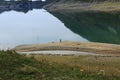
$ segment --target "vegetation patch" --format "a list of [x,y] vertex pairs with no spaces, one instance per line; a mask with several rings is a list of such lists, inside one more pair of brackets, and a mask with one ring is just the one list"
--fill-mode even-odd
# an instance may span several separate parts
[[89,72],[88,72],[83,68],[81,68],[70,66],[66,64],[61,64],[53,62],[50,62],[46,60],[41,58],[41,60],[35,60],[37,59],[33,56],[26,57],[26,55],[22,55],[18,54],[14,51],[9,51],[9,50],[7,51],[0,51],[0,80],[119,80],[119,77],[114,76],[108,77],[104,75],[104,71],[100,71],[99,74],[92,74]]

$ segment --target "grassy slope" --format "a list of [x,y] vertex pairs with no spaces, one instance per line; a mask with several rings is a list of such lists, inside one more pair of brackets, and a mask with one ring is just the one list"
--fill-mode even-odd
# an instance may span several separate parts
[[119,80],[119,77],[112,76],[110,77],[104,76],[104,74],[102,73],[98,75],[99,74],[90,74],[89,72],[85,72],[82,68],[81,72],[80,69],[76,67],[72,67],[66,64],[60,64],[52,62],[51,63],[49,62],[44,59],[42,59],[38,61],[35,60],[33,56],[29,58],[25,57],[25,55],[20,55],[15,53],[17,52],[11,51],[0,51],[0,80]]
[[44,44],[38,44],[28,45],[24,45],[18,46],[15,48],[14,49],[19,52],[29,51],[33,51],[46,50],[71,50],[75,51],[73,50],[78,51],[83,51],[97,53],[111,54],[109,53],[113,54],[117,54],[115,55],[120,54],[120,50],[119,52],[120,48],[120,46],[119,45],[109,44],[99,43],[85,42],[73,42],[65,41],[61,43],[59,42],[50,43]]
[[[66,56],[50,55],[34,55],[35,59],[39,60],[37,61],[45,60],[51,63],[54,62],[60,64],[68,65],[69,66],[73,66],[71,67],[82,69],[82,68],[86,70],[85,71],[90,73],[93,74],[99,74],[97,73],[101,70],[104,70],[105,72],[105,76],[114,76],[112,75],[120,77],[119,70],[120,72],[120,66],[119,61],[120,63],[120,57],[110,56]],[[32,55],[28,55],[29,57]]]
[[[103,1],[97,0],[92,0],[94,1],[90,0],[91,1],[87,0],[86,1],[82,0],[84,1],[80,0],[75,0],[77,1],[74,0],[70,1],[64,0],[60,0],[56,2],[54,1],[56,0],[54,0],[50,2],[49,1],[49,0],[48,1],[47,6],[45,6],[45,9],[49,11],[63,11],[78,12],[89,11],[93,11],[97,12],[95,11],[100,12],[98,11],[103,12],[119,12],[120,10],[120,2],[119,1],[115,1],[107,0],[108,1],[104,0]],[[52,4],[50,3],[55,2]],[[52,5],[49,5],[50,4]]]

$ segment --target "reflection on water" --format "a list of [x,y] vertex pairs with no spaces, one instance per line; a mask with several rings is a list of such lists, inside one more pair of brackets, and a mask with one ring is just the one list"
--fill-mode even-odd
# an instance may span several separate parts
[[[0,16],[0,48],[6,48],[10,47],[10,48],[18,45],[27,44],[31,44],[44,43],[48,42],[59,41],[59,39],[73,41],[88,41],[83,38],[76,34],[75,34],[65,27],[63,23],[56,18],[45,10],[43,9],[33,9],[33,10],[26,13],[16,12],[16,10],[15,11],[11,10],[8,12],[3,12]],[[23,11],[24,8],[22,8],[21,11]],[[0,9],[1,11],[1,7]],[[17,9],[19,8],[15,8]]]
[[52,12],[48,13],[46,10],[42,9],[41,9],[45,3],[45,2],[40,1],[36,1],[18,2],[8,2],[2,1],[4,2],[0,2],[0,27],[0,48],[4,48],[13,47],[17,45],[28,44],[33,44],[50,42],[59,41],[59,39],[73,41],[91,41],[96,42],[111,43],[120,44],[120,14],[116,14],[100,13],[88,13],[62,12]]
[[76,12],[78,13],[70,12],[72,13],[68,12],[53,12],[51,13],[55,16],[65,24],[65,26],[75,33],[76,33],[81,36],[90,41],[96,42],[109,43],[120,44],[120,14],[118,13],[102,13],[98,12],[100,13],[91,12],[87,13],[89,12],[80,13]]
[[43,5],[47,4],[45,2],[38,0],[40,1],[16,1],[12,0],[14,1],[0,1],[0,13],[2,13],[8,11],[14,10],[14,11],[27,13],[29,11],[35,9],[40,9],[44,6]]

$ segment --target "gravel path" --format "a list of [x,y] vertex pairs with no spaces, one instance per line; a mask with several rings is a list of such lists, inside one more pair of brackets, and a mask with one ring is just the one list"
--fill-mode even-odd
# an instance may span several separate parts
[[59,50],[47,50],[49,51],[45,50],[47,51],[38,51],[24,52],[18,52],[21,54],[51,54],[64,55],[98,55],[98,54],[86,52],[75,51],[71,51]]

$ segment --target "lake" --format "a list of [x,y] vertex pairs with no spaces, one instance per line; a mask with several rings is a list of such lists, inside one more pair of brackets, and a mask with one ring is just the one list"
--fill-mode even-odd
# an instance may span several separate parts
[[1,49],[12,48],[18,45],[27,44],[36,44],[41,43],[54,42],[59,41],[59,39],[66,41],[87,41],[87,40],[77,34],[73,32],[64,25],[59,19],[55,17],[51,14],[45,10],[43,9],[33,9],[28,11],[28,10],[21,9],[21,11],[15,10],[5,11],[0,14],[0,23],[1,21],[0,28],[0,47]]
[[38,1],[33,1],[35,2],[30,2],[22,3],[4,2],[0,4],[0,23],[1,21],[0,28],[0,47],[1,49],[5,49],[12,48],[18,45],[29,44],[38,44],[42,43],[55,42],[60,40],[61,39],[63,41],[74,41],[89,42],[87,41],[96,42],[106,43],[119,44],[120,42],[120,14],[112,14],[104,13],[84,12],[77,13],[71,12],[73,13],[67,12],[49,12],[41,8],[45,4]]

